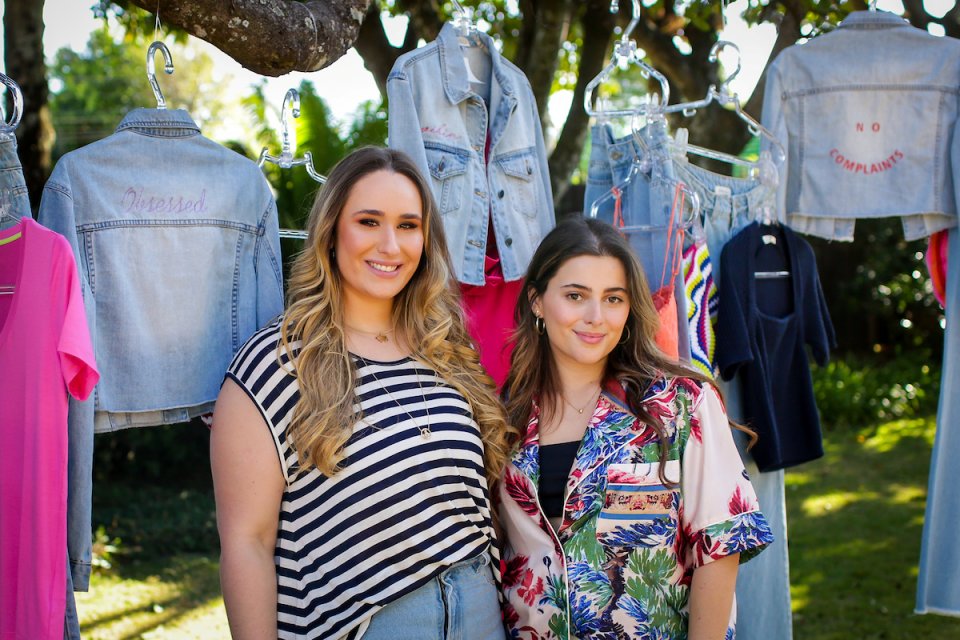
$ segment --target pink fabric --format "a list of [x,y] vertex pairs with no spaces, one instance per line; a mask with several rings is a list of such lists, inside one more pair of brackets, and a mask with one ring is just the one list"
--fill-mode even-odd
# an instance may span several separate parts
[[0,233],[0,242],[20,233],[20,239],[0,245],[0,284],[16,286],[14,294],[0,296],[0,494],[0,640],[59,640],[63,637],[66,594],[67,405],[68,393],[81,400],[88,397],[98,379],[73,253],[65,238],[24,217],[20,224]]
[[514,312],[518,297],[522,288],[522,280],[505,281],[503,275],[499,259],[488,254],[485,258],[485,285],[481,286],[470,285],[461,283],[462,303],[468,332],[474,341],[483,367],[495,382],[499,391],[507,377],[514,344],[510,337],[514,329]]
[[944,230],[932,234],[929,239],[928,250],[925,256],[932,283],[934,295],[942,307],[945,307],[945,293],[948,256],[948,232]]

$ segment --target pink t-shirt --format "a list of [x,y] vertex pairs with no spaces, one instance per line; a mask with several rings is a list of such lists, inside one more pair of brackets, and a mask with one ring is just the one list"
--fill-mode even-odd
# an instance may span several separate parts
[[88,398],[98,379],[74,257],[67,240],[26,217],[18,225],[0,232],[0,293],[4,285],[15,287],[13,294],[0,294],[0,640],[62,640],[64,630],[67,561],[66,520],[68,436],[67,431],[68,393],[81,400]]

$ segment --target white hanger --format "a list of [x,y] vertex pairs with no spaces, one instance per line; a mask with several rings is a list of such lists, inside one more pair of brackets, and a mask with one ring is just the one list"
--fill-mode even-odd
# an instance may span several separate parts
[[22,92],[18,84],[13,80],[4,74],[0,72],[0,82],[6,86],[12,97],[13,107],[13,114],[8,122],[2,100],[0,100],[0,115],[2,115],[2,124],[0,124],[0,134],[12,134],[19,124],[23,113],[23,99]]
[[[262,149],[258,161],[258,166],[262,167],[266,161],[285,169],[295,166],[303,166],[310,177],[320,184],[324,184],[327,179],[315,170],[312,158],[312,152],[305,152],[303,156],[299,158],[293,157],[291,139],[296,143],[296,134],[295,129],[291,129],[287,116],[288,106],[293,118],[300,118],[300,98],[297,89],[291,88],[286,93],[281,106],[281,151],[279,156],[271,156],[266,146]],[[281,229],[278,235],[282,238],[307,239],[307,231],[291,229]]]
[[[587,114],[595,117],[632,116],[640,114],[656,117],[661,115],[660,106],[669,103],[669,84],[665,76],[642,60],[635,41],[628,38],[639,21],[641,9],[639,0],[632,0],[632,15],[631,20],[621,37],[614,46],[614,54],[608,64],[586,85],[584,99],[584,108]],[[593,91],[610,76],[615,68],[622,63],[626,64],[633,63],[640,67],[644,78],[654,77],[660,85],[661,93],[659,99],[651,97],[651,104],[629,109],[602,109],[602,100],[593,101]],[[610,11],[615,12],[618,8],[618,0],[612,0]]]
[[162,110],[166,109],[166,103],[156,78],[155,65],[154,57],[157,50],[161,52],[165,62],[164,71],[168,74],[174,73],[174,67],[171,54],[166,45],[160,41],[155,41],[148,46],[146,63],[148,80],[151,86],[157,101],[157,109]]
[[[690,117],[695,114],[698,109],[705,107],[714,102],[724,106],[733,106],[734,110],[738,117],[746,123],[749,131],[753,135],[763,137],[771,143],[776,152],[773,159],[776,164],[780,165],[787,156],[783,146],[776,136],[743,110],[739,98],[735,92],[730,91],[729,85],[739,73],[741,68],[741,57],[739,47],[732,42],[720,40],[715,43],[711,49],[709,56],[709,62],[717,62],[719,52],[726,48],[731,48],[737,53],[737,60],[736,69],[721,84],[719,88],[712,84],[708,88],[707,95],[701,100],[670,105],[663,107],[662,112],[667,113],[682,112],[684,116]],[[706,150],[701,147],[692,147],[688,144],[686,149],[700,151],[711,151],[713,155],[706,156],[736,164],[740,163],[731,159],[736,157],[718,151]]]

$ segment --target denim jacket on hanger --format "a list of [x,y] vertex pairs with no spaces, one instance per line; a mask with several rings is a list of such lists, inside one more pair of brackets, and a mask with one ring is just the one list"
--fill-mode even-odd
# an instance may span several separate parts
[[484,263],[488,233],[488,220],[492,219],[505,280],[521,279],[542,237],[555,225],[553,200],[541,124],[531,87],[525,75],[497,51],[492,38],[482,33],[477,34],[491,61],[489,105],[471,87],[456,29],[448,22],[435,41],[398,58],[387,80],[389,104],[389,146],[409,153],[425,176],[429,176],[442,217],[447,242],[458,281],[474,285],[484,285]]
[[953,195],[951,154],[960,155],[955,127],[960,107],[960,40],[930,35],[889,12],[854,11],[832,32],[783,50],[769,68],[763,110],[763,122],[786,147],[787,159],[780,176],[779,211],[796,231],[831,239],[852,241],[855,218],[903,216],[905,238],[916,239],[957,224],[957,210]]
[[197,125],[184,110],[135,109],[125,116],[113,135],[62,156],[45,186],[38,220],[66,237],[75,252],[87,316],[101,377],[91,401],[70,403],[70,466],[85,465],[86,469],[71,469],[69,545],[75,588],[86,590],[90,558],[90,469],[94,432],[181,422],[211,410],[233,354],[251,334],[283,309],[283,294],[276,204],[263,174],[254,162],[202,136]]

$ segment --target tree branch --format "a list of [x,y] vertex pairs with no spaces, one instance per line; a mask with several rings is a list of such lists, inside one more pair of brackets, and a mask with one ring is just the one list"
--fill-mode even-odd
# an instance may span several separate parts
[[311,0],[303,3],[290,0],[173,0],[129,0],[135,5],[151,13],[159,11],[165,23],[183,30],[214,45],[246,68],[263,75],[278,76],[293,71],[314,71],[324,68],[344,55],[356,40],[369,0]]

